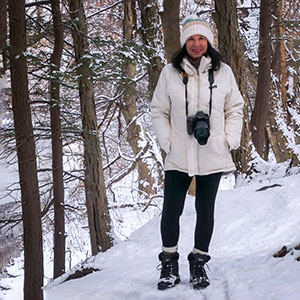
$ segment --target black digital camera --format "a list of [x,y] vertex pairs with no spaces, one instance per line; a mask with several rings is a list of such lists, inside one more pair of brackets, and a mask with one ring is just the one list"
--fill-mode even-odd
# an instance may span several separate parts
[[195,114],[197,115],[187,117],[187,131],[189,135],[194,135],[200,145],[205,145],[207,142],[208,138],[210,135],[210,128],[209,115],[203,112],[204,111],[199,111]]

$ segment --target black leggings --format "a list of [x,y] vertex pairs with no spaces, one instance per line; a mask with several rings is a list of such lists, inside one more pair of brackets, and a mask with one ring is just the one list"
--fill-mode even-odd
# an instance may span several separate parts
[[[165,171],[165,178],[164,199],[161,223],[161,232],[163,247],[172,247],[177,246],[180,231],[179,220],[183,210],[186,194],[192,180],[187,174],[179,171]],[[195,205],[197,216],[194,238],[194,247],[207,253],[209,246],[213,231],[214,221],[214,212],[215,200],[222,173],[216,173],[210,175],[200,176],[196,176],[196,194]]]

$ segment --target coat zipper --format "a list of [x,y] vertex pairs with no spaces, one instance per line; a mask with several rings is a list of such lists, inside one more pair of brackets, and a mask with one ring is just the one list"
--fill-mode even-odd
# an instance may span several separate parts
[[[196,108],[196,112],[199,111],[200,107],[200,76],[198,68],[197,70],[197,93],[196,104],[197,104]],[[194,171],[201,173],[200,164],[199,159],[200,155],[198,155],[198,151],[200,150],[197,144],[196,145],[195,153],[196,155],[195,160],[197,163],[197,169]]]

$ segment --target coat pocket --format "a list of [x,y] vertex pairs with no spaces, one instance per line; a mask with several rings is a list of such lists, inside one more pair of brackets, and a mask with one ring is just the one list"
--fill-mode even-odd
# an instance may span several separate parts
[[211,137],[211,150],[220,155],[220,156],[224,156],[228,154],[229,151],[230,153],[229,145],[226,139],[225,134],[226,133],[222,133],[222,134],[215,135],[214,137]]

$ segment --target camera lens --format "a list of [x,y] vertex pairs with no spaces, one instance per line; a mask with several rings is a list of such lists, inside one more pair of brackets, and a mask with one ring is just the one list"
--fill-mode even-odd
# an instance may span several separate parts
[[210,134],[209,130],[209,126],[208,126],[207,122],[203,121],[198,121],[196,124],[194,132],[194,136],[197,140],[200,145],[205,145]]
[[197,138],[206,138],[208,134],[208,129],[206,128],[197,128],[199,129],[195,130],[195,136],[197,136]]

